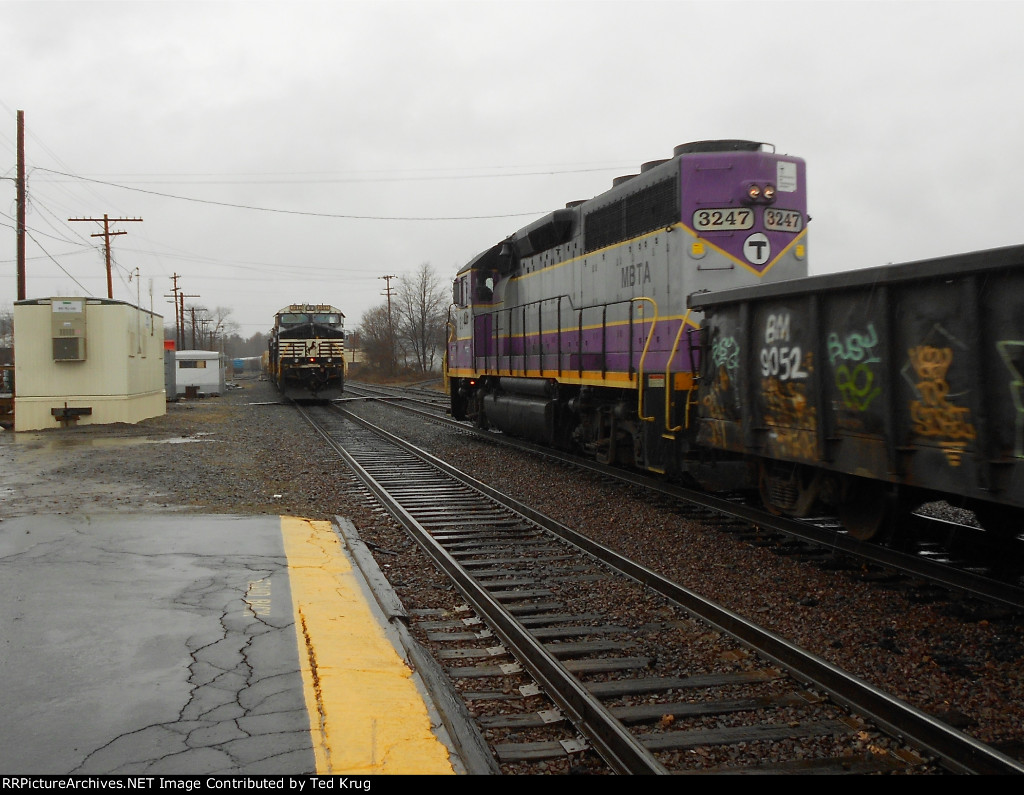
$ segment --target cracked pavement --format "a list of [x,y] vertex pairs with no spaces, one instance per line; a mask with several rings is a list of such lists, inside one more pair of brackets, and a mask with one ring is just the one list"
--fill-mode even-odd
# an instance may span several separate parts
[[201,771],[216,774],[315,773],[295,637],[291,597],[278,517],[186,516],[42,516],[9,519],[0,524],[0,598],[6,607],[0,619],[0,651],[5,686],[0,691],[0,772],[19,774],[183,774]]

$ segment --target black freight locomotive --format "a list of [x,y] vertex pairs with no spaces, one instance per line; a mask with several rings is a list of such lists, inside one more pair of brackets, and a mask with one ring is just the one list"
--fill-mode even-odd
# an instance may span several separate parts
[[269,342],[268,359],[268,375],[284,397],[295,400],[326,401],[342,397],[346,372],[344,314],[333,306],[321,304],[291,304],[276,313]]
[[838,511],[852,534],[865,539],[883,535],[897,516],[927,500],[944,498],[971,508],[988,529],[1016,532],[1024,502],[1024,247],[826,276],[807,277],[806,184],[803,161],[755,142],[728,140],[682,144],[667,160],[653,161],[592,200],[570,203],[496,243],[460,269],[454,284],[445,362],[453,416],[489,428],[718,490],[750,490],[777,513],[803,517],[822,510]]

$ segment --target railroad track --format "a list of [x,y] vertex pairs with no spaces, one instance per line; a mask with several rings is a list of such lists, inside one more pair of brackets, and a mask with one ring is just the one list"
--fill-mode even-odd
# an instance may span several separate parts
[[444,604],[410,618],[461,694],[481,716],[480,727],[502,765],[521,766],[568,759],[590,772],[643,773],[690,772],[935,772],[1021,773],[1021,764],[864,683],[678,585],[465,476],[430,455],[334,406],[302,411],[311,424],[342,457],[370,493],[410,534],[464,597],[465,607]]
[[354,398],[360,399],[365,398],[401,402],[439,416],[446,414],[451,404],[448,395],[433,389],[422,387],[401,387],[362,383],[350,381],[346,383],[345,397],[335,402],[342,404],[348,400]]
[[[917,526],[913,535],[922,540],[913,546],[893,547],[861,542],[842,531],[837,522],[824,518],[806,521],[775,516],[746,503],[660,481],[639,473],[604,464],[456,422],[445,415],[445,396],[424,399],[417,396],[397,387],[357,384],[352,390],[359,398],[372,399],[473,436],[490,444],[512,447],[580,468],[614,481],[644,489],[657,498],[683,505],[686,511],[731,522],[730,532],[745,533],[754,544],[774,546],[786,555],[812,549],[826,552],[829,565],[861,565],[869,570],[865,576],[880,578],[901,577],[918,583],[919,590],[939,588],[1003,609],[1024,612],[1024,592],[1019,561],[1024,559],[1024,546],[1018,541],[1011,546],[1001,540],[995,548],[990,534],[979,534],[975,528],[924,515],[912,517]],[[1006,569],[994,576],[993,563]]]

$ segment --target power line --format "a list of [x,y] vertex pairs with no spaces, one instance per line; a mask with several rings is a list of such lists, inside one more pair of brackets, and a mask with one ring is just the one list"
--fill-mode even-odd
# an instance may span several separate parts
[[71,274],[51,255],[50,255],[31,232],[26,232],[27,235],[46,256],[48,258],[83,291],[83,294],[88,294],[88,292],[84,286]]
[[113,219],[109,218],[108,214],[104,214],[103,218],[69,218],[68,222],[80,221],[97,222],[103,224],[104,231],[101,233],[93,234],[92,237],[104,237],[105,241],[106,274],[107,280],[108,298],[113,299],[111,264],[110,236],[128,234],[123,231],[111,232],[109,226],[111,222],[117,223],[133,221],[141,222],[142,218],[117,218]]
[[[627,164],[621,166],[568,169],[564,168],[504,173],[479,173],[390,176],[334,176],[320,172],[294,173],[197,173],[108,175],[119,178],[115,184],[122,186],[141,183],[148,184],[248,185],[343,184],[467,180],[557,175],[619,171],[631,167]],[[97,179],[76,175],[68,175],[75,179]],[[37,170],[51,171],[39,166]]]
[[536,211],[506,214],[474,216],[427,216],[423,217],[405,216],[380,216],[328,213],[271,208],[202,199],[142,189],[111,182],[89,178],[45,168],[38,167],[34,170],[61,175],[83,181],[161,197],[203,204],[273,213],[304,216],[358,220],[409,221],[451,221],[484,220],[542,215],[547,211]]

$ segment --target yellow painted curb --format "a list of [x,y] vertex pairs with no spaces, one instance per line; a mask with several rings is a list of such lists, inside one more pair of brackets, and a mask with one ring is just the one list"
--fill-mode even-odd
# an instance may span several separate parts
[[281,525],[288,565],[301,668],[318,774],[455,774],[445,745],[432,733],[430,716],[406,662],[397,652],[368,604],[348,555],[329,522],[281,516]]

